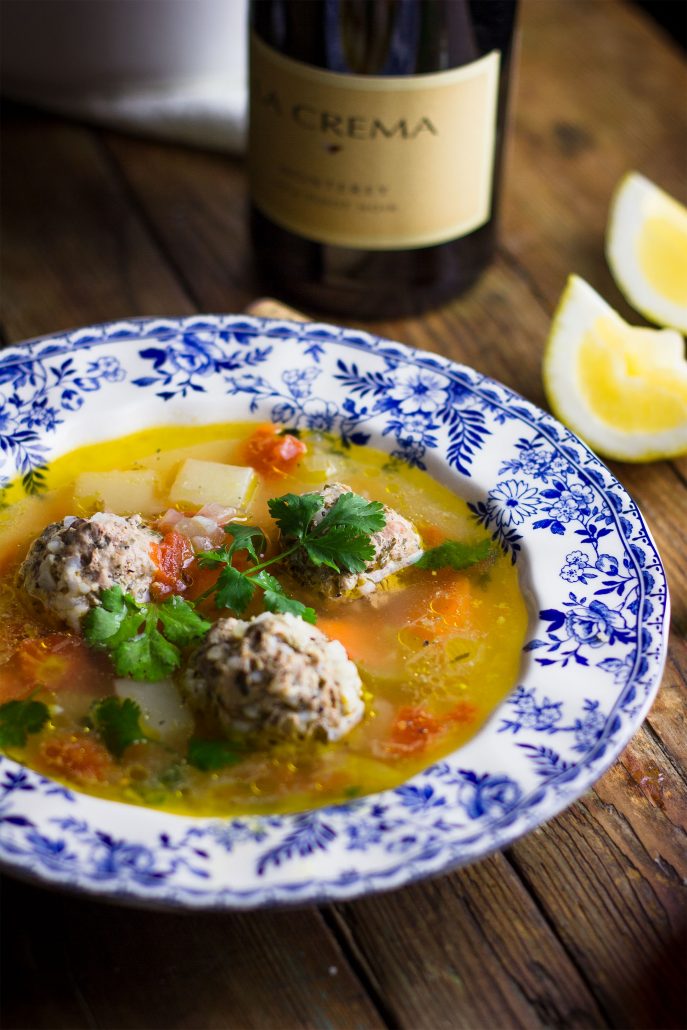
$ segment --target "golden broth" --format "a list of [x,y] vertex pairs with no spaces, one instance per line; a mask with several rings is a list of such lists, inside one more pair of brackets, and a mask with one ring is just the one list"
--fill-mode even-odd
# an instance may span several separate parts
[[[65,641],[65,628],[31,610],[14,586],[15,572],[32,539],[48,524],[70,514],[91,514],[74,506],[74,481],[81,472],[153,468],[162,503],[181,461],[186,457],[240,464],[245,439],[255,430],[255,423],[204,426],[160,427],[73,451],[52,463],[47,476],[48,491],[39,497],[23,497],[16,483],[7,492],[8,505],[0,514],[0,701],[38,691],[32,695],[50,706],[51,721],[22,748],[7,749],[14,758],[86,792],[116,800],[149,805],[184,814],[217,815],[296,811],[397,786],[471,737],[512,688],[517,676],[528,616],[513,565],[503,554],[463,572],[408,569],[385,580],[373,595],[348,602],[322,600],[292,586],[291,593],[317,608],[319,628],[341,641],[358,666],[366,693],[366,717],[344,740],[327,744],[283,744],[249,752],[236,764],[214,772],[201,772],[185,763],[185,739],[175,750],[154,742],[131,745],[117,761],[105,754],[95,732],[83,724],[92,702],[114,692],[108,659],[89,651],[77,638]],[[367,446],[342,450],[331,437],[305,433],[308,452],[291,473],[260,477],[245,514],[248,522],[261,525],[273,542],[276,534],[268,514],[267,499],[289,492],[312,492],[329,480],[342,482],[369,499],[383,501],[414,522],[428,548],[446,538],[477,542],[486,535],[472,520],[466,503],[425,473],[410,468]],[[15,691],[18,678],[25,684],[21,695]]]

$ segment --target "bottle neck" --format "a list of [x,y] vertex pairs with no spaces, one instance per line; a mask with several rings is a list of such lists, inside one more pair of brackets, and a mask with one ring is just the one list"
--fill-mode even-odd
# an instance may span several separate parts
[[251,24],[258,37],[287,57],[341,74],[389,76],[425,74],[452,69],[471,63],[495,49],[500,50],[504,64],[508,61],[518,0],[307,0],[251,0]]

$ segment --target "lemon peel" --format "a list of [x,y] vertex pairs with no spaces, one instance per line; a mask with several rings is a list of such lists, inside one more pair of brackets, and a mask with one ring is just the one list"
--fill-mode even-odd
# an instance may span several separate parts
[[606,257],[617,285],[630,304],[650,321],[687,332],[687,208],[641,174],[630,171],[620,182],[612,198],[606,237]]
[[602,455],[624,461],[643,462],[687,453],[687,362],[684,355],[684,340],[676,330],[639,328],[629,325],[580,277],[574,275],[569,278],[554,316],[544,355],[543,372],[544,388],[551,408],[555,415]]

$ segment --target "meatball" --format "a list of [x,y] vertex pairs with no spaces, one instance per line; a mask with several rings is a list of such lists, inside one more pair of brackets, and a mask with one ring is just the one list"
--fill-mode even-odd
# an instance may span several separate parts
[[[422,553],[421,538],[411,522],[387,505],[383,505],[386,522],[384,528],[371,536],[371,542],[374,547],[374,555],[362,573],[337,572],[326,566],[315,566],[308,558],[303,548],[296,551],[283,563],[298,584],[331,598],[372,593],[383,579],[418,560]],[[338,483],[332,483],[324,486],[320,492],[325,500],[324,506],[313,519],[313,525],[317,525],[341,495],[352,492],[351,487]],[[285,546],[294,542],[287,536],[284,540]]]
[[160,535],[148,528],[139,515],[124,517],[109,513],[97,513],[87,518],[70,516],[48,526],[32,544],[18,574],[19,585],[31,596],[78,631],[81,619],[90,608],[99,604],[99,592],[116,584],[140,602],[149,600],[149,590],[156,568],[151,556],[151,545],[161,539]]
[[326,637],[319,629],[292,615],[264,612],[249,622],[230,617],[218,621],[191,657],[183,681],[184,690],[192,707],[216,721],[223,731],[276,740],[311,739],[329,741],[338,740],[360,721],[364,712],[361,681],[355,665],[349,660],[341,643]]

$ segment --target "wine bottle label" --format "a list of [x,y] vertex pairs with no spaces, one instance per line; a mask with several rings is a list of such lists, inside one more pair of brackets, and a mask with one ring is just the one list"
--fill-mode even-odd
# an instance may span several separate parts
[[369,249],[402,249],[435,245],[466,235],[486,223],[490,217],[500,55],[496,50],[472,63],[449,71],[409,76],[348,75],[321,70],[282,55],[251,34],[251,101],[249,159],[252,197],[258,209],[278,225],[316,242]]

